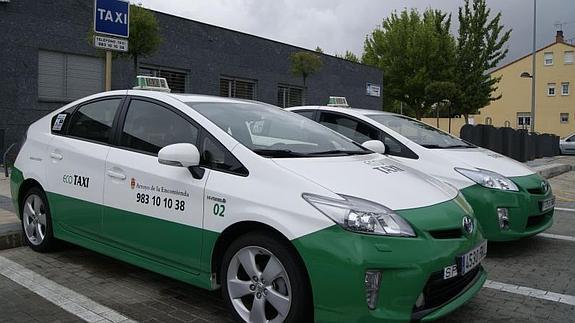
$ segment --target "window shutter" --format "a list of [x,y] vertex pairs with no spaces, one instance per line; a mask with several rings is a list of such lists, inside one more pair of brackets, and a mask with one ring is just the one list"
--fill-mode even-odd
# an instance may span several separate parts
[[60,53],[44,51],[39,51],[38,68],[38,94],[39,98],[48,99],[60,99],[64,98],[66,94],[65,76],[66,62],[65,55]]

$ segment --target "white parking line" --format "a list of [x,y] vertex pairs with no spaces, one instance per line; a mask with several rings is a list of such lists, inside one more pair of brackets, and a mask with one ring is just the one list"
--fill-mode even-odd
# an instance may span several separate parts
[[571,212],[575,212],[575,209],[565,208],[556,207],[553,209],[560,211]]
[[562,303],[570,305],[575,305],[575,296],[561,294],[543,290],[510,284],[487,280],[484,287],[525,296],[546,300]]
[[536,236],[547,238],[556,239],[567,241],[570,241],[575,242],[575,238],[574,236],[570,236],[551,234],[545,233],[541,233]]
[[136,322],[119,313],[88,298],[54,282],[4,257],[0,256],[0,274],[6,277],[72,314],[87,322],[126,323]]

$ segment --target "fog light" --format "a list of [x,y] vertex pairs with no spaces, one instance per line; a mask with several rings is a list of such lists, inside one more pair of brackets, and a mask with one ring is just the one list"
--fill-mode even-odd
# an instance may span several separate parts
[[505,230],[509,230],[509,224],[508,209],[506,208],[497,208],[497,212],[499,225],[500,229]]
[[381,280],[381,272],[377,271],[367,271],[365,274],[365,281],[364,281],[366,292],[366,299],[369,310],[374,310],[376,307],[378,299]]

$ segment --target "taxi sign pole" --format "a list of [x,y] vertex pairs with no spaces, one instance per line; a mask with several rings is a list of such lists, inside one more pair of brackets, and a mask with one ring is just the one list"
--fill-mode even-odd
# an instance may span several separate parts
[[105,75],[105,91],[111,91],[112,87],[112,52],[109,50],[107,50],[106,53]]

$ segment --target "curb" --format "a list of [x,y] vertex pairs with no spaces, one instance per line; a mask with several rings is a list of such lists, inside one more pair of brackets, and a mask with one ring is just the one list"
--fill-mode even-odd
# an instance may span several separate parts
[[13,248],[24,246],[24,242],[21,227],[19,222],[17,223],[13,223],[0,225],[0,250],[8,249]]
[[570,165],[560,164],[550,164],[548,165],[538,166],[533,168],[539,175],[547,179],[560,175],[570,171],[574,168]]

